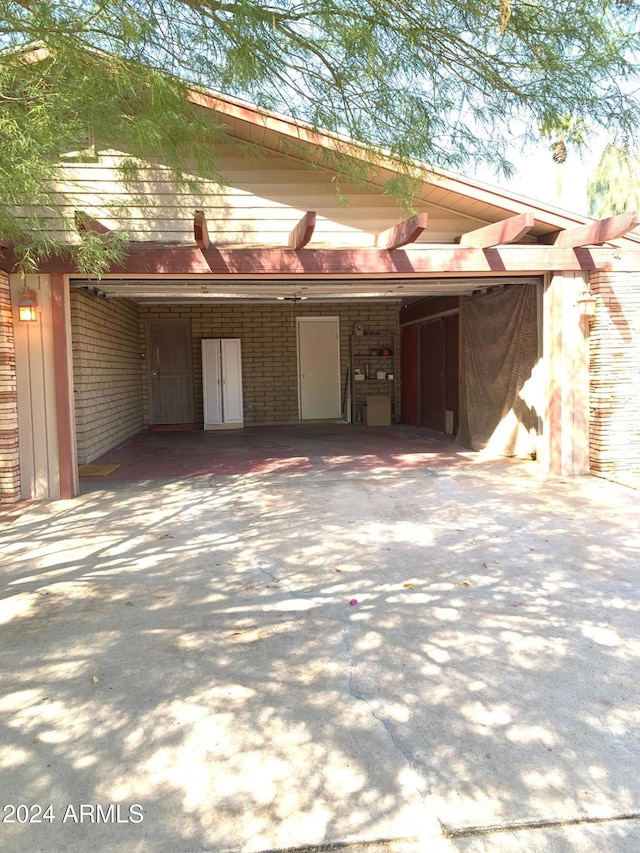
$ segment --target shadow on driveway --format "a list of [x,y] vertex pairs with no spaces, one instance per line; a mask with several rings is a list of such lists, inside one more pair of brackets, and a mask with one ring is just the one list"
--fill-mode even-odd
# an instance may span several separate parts
[[[102,480],[73,501],[33,505],[2,533],[0,749],[5,803],[52,805],[53,821],[3,824],[3,850],[102,851],[268,850],[327,844],[368,844],[369,850],[637,850],[640,803],[639,570],[638,493],[591,477],[566,481],[541,478],[530,463],[476,464],[199,476],[146,483]],[[68,805],[94,805],[81,822],[68,815]],[[559,822],[570,826],[535,831],[526,827]]]

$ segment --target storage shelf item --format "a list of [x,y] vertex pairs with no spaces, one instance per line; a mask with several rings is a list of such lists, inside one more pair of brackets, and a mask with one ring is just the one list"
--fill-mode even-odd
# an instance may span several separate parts
[[243,403],[241,353],[241,339],[232,338],[224,339],[202,339],[202,358],[204,430],[243,428]]
[[350,363],[352,415],[352,422],[363,422],[365,418],[367,398],[376,392],[384,395],[391,401],[391,422],[395,422],[395,414],[397,410],[397,388],[396,381],[398,374],[399,357],[397,336],[389,331],[372,334],[353,335],[350,339]]
[[387,426],[391,425],[391,401],[388,394],[377,394],[373,395],[369,394],[366,398],[366,402],[364,406],[363,423],[367,426]]

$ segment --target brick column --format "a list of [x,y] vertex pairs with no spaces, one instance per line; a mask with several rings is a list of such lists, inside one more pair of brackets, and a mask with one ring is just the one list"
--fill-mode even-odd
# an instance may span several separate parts
[[636,272],[615,272],[597,271],[591,277],[591,292],[597,299],[597,310],[590,337],[590,417],[591,439],[590,454],[592,471],[606,475],[640,473],[640,274]]
[[21,495],[17,401],[16,361],[9,277],[0,271],[0,503],[10,503],[18,501]]

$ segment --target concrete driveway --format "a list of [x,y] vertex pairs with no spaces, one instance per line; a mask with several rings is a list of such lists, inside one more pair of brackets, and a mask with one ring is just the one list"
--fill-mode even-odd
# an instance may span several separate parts
[[640,493],[593,477],[562,481],[541,478],[531,462],[470,463],[456,467],[390,468],[248,475],[138,483],[95,481],[78,500],[33,506],[2,530],[0,751],[2,767],[2,851],[257,851],[298,848],[380,851],[638,851],[640,845]]

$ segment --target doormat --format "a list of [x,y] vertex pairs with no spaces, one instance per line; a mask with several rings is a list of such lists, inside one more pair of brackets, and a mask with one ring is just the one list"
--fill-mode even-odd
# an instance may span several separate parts
[[113,463],[111,464],[86,464],[78,466],[78,471],[79,477],[94,477],[107,476],[121,466],[117,463]]
[[153,424],[148,426],[149,431],[183,431],[196,430],[196,424]]

